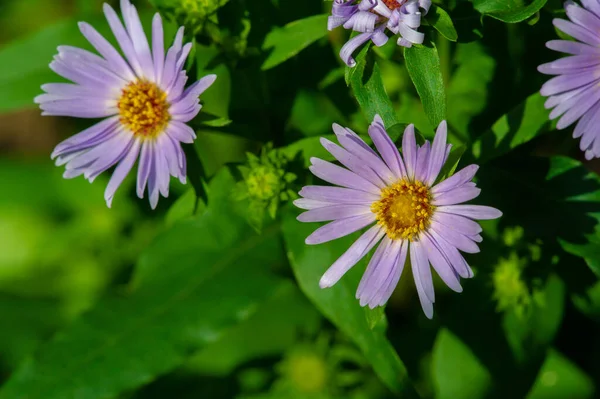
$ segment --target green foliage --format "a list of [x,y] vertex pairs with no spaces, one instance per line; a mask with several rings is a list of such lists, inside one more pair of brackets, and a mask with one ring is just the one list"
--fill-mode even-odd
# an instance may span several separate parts
[[263,50],[272,50],[262,65],[262,70],[267,70],[276,66],[292,57],[317,40],[325,36],[327,32],[322,28],[327,22],[327,15],[317,15],[311,17],[289,23],[282,28],[276,28],[266,36],[263,46]]
[[[242,218],[234,213],[228,199],[233,186],[233,177],[224,171],[213,180],[210,189],[210,207],[203,215],[193,220],[179,223],[156,239],[154,244],[141,257],[133,285],[122,295],[111,296],[101,301],[88,313],[57,336],[34,358],[22,366],[0,392],[0,398],[30,397],[59,398],[69,397],[98,398],[113,396],[124,390],[134,388],[181,364],[185,354],[214,342],[227,328],[248,318],[278,286],[278,279],[271,277],[265,267],[279,261],[281,254],[276,241],[269,240],[269,233],[259,236],[248,231]],[[243,280],[238,278],[238,265],[243,256],[245,266]],[[234,251],[224,251],[234,243],[238,248]],[[220,306],[214,306],[217,297]]]
[[[438,52],[435,45],[432,42],[422,46],[415,46],[405,49],[404,54],[406,62],[406,66],[409,73],[421,100],[426,113],[432,125],[436,127],[441,121],[446,119],[446,98],[443,79]],[[427,71],[426,75],[423,71]]]
[[539,11],[546,4],[547,0],[473,0],[474,7],[481,13],[507,23],[516,23],[521,22],[529,18]]
[[438,334],[433,348],[432,371],[436,389],[436,398],[443,399],[472,399],[485,398],[493,388],[491,375],[472,352],[461,340],[446,329],[441,329]]
[[369,51],[370,45],[365,45],[355,58],[356,64],[353,68],[347,67],[345,75],[346,82],[351,88],[360,107],[368,121],[372,121],[374,116],[378,113],[389,127],[397,122],[393,106],[387,95],[382,81],[380,69],[372,54]]

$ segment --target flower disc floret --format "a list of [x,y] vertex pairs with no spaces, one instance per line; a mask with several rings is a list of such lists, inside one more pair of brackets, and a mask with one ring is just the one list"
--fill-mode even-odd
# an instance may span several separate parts
[[378,222],[385,230],[388,237],[393,240],[400,239],[406,239],[411,240],[428,227],[434,208],[431,204],[431,195],[427,186],[418,180],[413,182],[403,179],[381,190],[381,199],[373,203],[371,207],[372,212],[376,214],[376,218]]
[[156,138],[159,133],[163,132],[171,117],[169,111],[169,104],[167,101],[167,94],[155,84],[145,80],[129,83],[122,91],[122,94],[117,105],[119,112],[121,123],[125,126],[137,136],[144,138]]

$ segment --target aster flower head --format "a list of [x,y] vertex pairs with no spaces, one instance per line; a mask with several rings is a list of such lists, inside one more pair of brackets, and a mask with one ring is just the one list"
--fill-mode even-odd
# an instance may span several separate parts
[[478,169],[477,165],[469,165],[448,178],[437,181],[452,146],[446,144],[447,126],[444,120],[439,126],[432,144],[428,140],[421,146],[416,144],[414,125],[409,125],[404,132],[401,155],[388,135],[380,116],[376,116],[368,131],[378,153],[371,149],[357,134],[334,123],[333,128],[340,145],[322,138],[322,144],[344,167],[312,157],[310,170],[317,177],[336,186],[305,186],[299,193],[303,198],[294,201],[296,206],[307,211],[298,216],[298,220],[304,222],[332,221],[319,228],[306,238],[306,244],[319,244],[345,236],[371,225],[325,273],[320,280],[321,288],[331,287],[353,266],[378,244],[359,285],[356,296],[362,306],[367,305],[371,308],[384,305],[388,301],[400,278],[408,256],[419,297],[425,315],[430,319],[433,315],[434,292],[430,263],[445,284],[458,293],[463,290],[458,279],[473,277],[471,269],[459,251],[470,253],[480,252],[477,243],[482,241],[480,225],[474,220],[494,219],[502,216],[499,210],[486,206],[461,204],[478,196],[481,190],[471,181]]
[[600,124],[600,41],[600,2],[596,0],[582,0],[583,8],[572,1],[567,1],[564,5],[568,19],[553,19],[554,26],[576,40],[552,40],[546,43],[547,47],[553,50],[568,54],[569,56],[539,66],[538,70],[544,74],[556,75],[542,86],[541,94],[548,97],[545,104],[546,108],[551,109],[550,119],[560,118],[557,123],[557,129],[563,129],[576,123],[573,134],[573,138],[581,138],[580,149],[585,152],[585,157],[589,160],[600,156],[600,132],[597,128]]
[[361,33],[348,41],[341,49],[340,56],[347,65],[353,67],[355,63],[352,55],[358,47],[370,40],[377,46],[383,46],[389,39],[386,33],[386,29],[395,34],[399,35],[397,42],[398,46],[410,47],[414,44],[423,44],[424,34],[417,31],[421,23],[421,17],[427,13],[431,5],[431,0],[333,0],[332,13],[328,20],[328,30],[332,30],[337,27],[342,26],[347,29]]
[[155,14],[152,25],[152,47],[148,42],[136,9],[128,0],[120,0],[124,25],[109,4],[104,4],[104,12],[122,54],[90,25],[84,22],[79,23],[80,31],[100,55],[71,46],[60,46],[49,68],[74,83],[52,83],[41,86],[45,93],[35,99],[45,115],[68,116],[82,118],[105,118],[100,122],[57,145],[52,154],[57,166],[65,165],[64,178],[72,178],[82,175],[91,182],[104,171],[116,165],[105,192],[105,199],[109,208],[116,191],[139,158],[137,177],[137,195],[142,199],[147,184],[150,204],[155,209],[160,195],[168,197],[170,176],[176,177],[184,184],[186,180],[186,159],[180,143],[192,143],[196,136],[192,128],[185,124],[197,115],[201,108],[199,97],[216,79],[216,75],[207,75],[184,90],[187,79],[184,64],[192,47],[191,43],[183,45],[183,27],[178,31],[173,44],[165,54],[162,20],[159,14]]

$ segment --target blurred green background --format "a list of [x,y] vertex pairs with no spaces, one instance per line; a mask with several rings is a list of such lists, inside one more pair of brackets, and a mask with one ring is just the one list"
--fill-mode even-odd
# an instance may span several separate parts
[[[464,151],[460,166],[481,163],[478,184],[484,192],[477,202],[502,209],[503,219],[484,223],[482,253],[466,257],[477,274],[459,296],[436,280],[436,314],[432,322],[423,317],[408,267],[386,309],[360,309],[353,295],[368,258],[360,263],[334,288],[320,291],[317,279],[356,236],[311,248],[303,240],[315,228],[295,221],[296,212],[288,202],[302,185],[312,181],[305,167],[310,156],[325,156],[317,138],[331,135],[331,123],[339,123],[365,135],[372,110],[354,99],[382,83],[391,105],[392,124],[414,123],[424,137],[431,138],[434,130],[407,71],[401,50],[393,44],[362,51],[361,62],[372,62],[374,74],[344,83],[345,68],[336,54],[349,36],[342,29],[327,33],[324,25],[332,3],[319,1],[287,2],[272,0],[136,0],[146,28],[157,8],[167,21],[167,44],[180,23],[186,25],[187,39],[196,43],[187,68],[192,78],[217,72],[218,82],[202,96],[203,112],[193,124],[199,139],[187,148],[190,182],[186,187],[172,179],[170,198],[161,200],[156,211],[135,196],[133,175],[121,187],[110,210],[104,204],[103,193],[109,174],[90,184],[82,179],[65,180],[49,158],[55,144],[90,125],[90,121],[40,116],[32,101],[41,84],[57,79],[47,66],[60,43],[87,47],[75,24],[84,19],[108,35],[100,0],[3,0],[0,4],[0,316],[0,398],[246,398],[375,398],[416,397],[448,399],[494,398],[563,399],[594,398],[600,377],[600,227],[599,162],[584,162],[569,132],[555,132],[537,92],[544,79],[534,68],[554,57],[543,44],[556,36],[550,20],[561,13],[560,1],[507,1],[513,11],[540,6],[517,24],[506,24],[491,11],[494,1],[438,1],[454,22],[459,42],[449,41],[426,23],[422,30],[436,43],[445,90],[452,144]],[[266,174],[277,182],[263,199],[251,190],[250,178],[264,183]],[[258,156],[250,163],[246,151]]]

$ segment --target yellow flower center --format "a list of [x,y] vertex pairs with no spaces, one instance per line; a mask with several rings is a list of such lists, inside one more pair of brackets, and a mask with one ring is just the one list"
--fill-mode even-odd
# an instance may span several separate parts
[[389,238],[394,240],[399,239],[407,239],[412,240],[417,234],[426,229],[429,225],[431,217],[435,208],[431,203],[431,195],[427,186],[419,181],[401,180],[385,188],[381,192],[381,199],[373,203],[371,207],[371,211],[376,214],[376,218],[379,224],[384,227]]
[[121,123],[125,126],[137,136],[144,138],[156,138],[165,128],[171,117],[169,113],[169,105],[166,99],[168,95],[163,91],[154,83],[144,80],[140,80],[131,83],[123,89],[121,97],[118,102],[118,106]]

